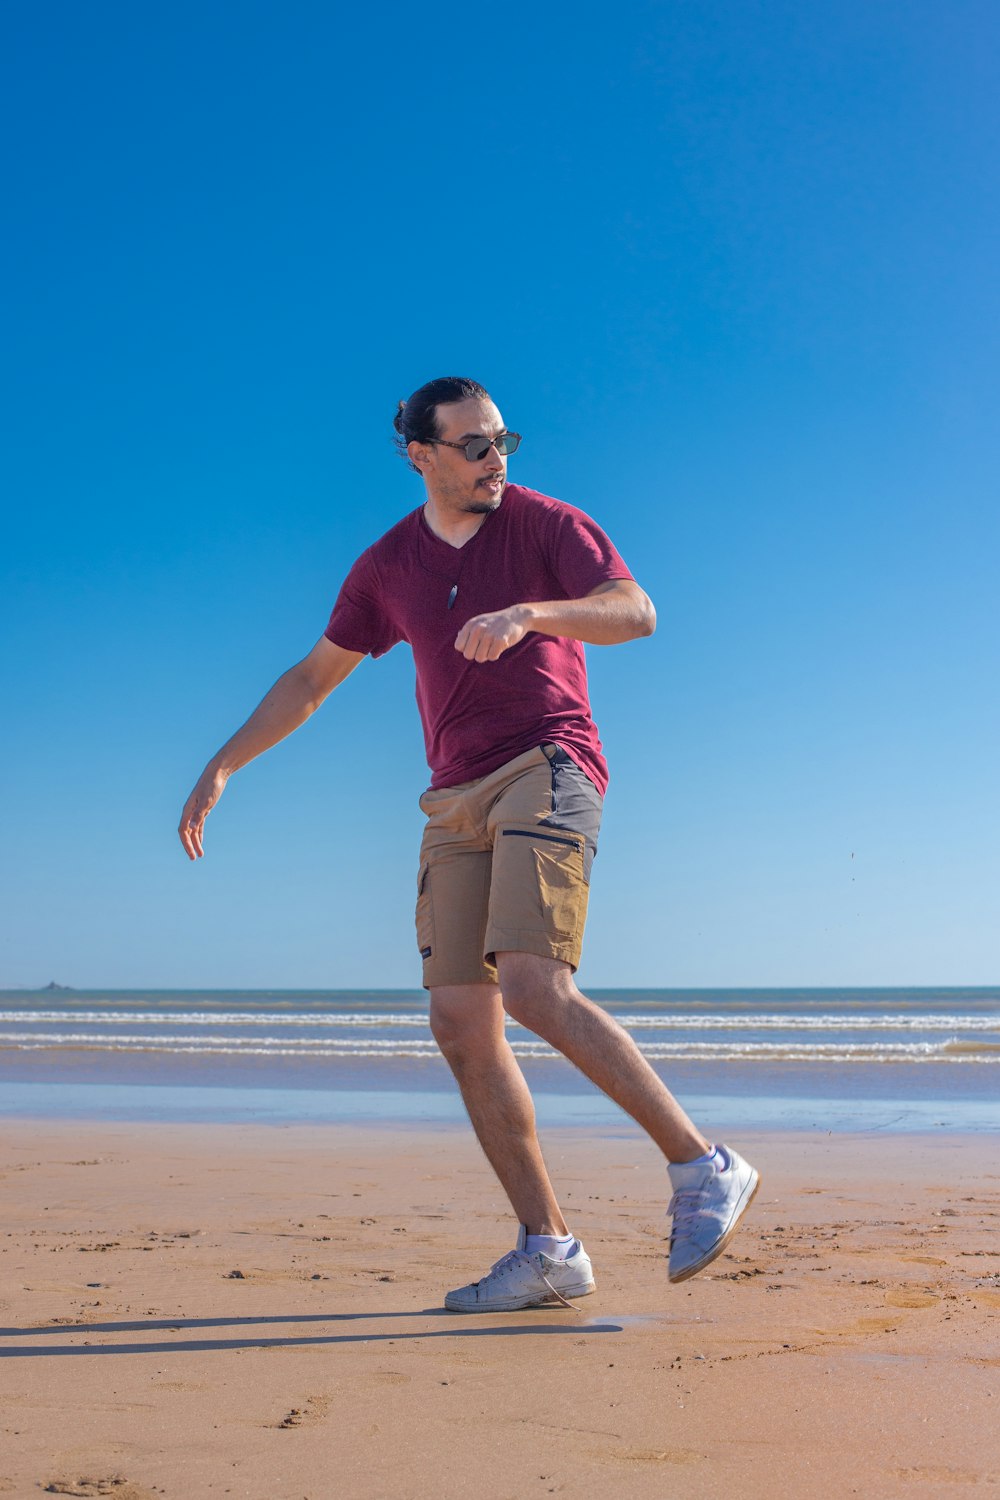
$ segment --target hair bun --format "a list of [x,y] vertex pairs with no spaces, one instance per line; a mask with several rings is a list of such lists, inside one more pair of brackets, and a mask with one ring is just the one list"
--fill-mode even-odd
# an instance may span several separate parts
[[397,436],[395,443],[397,450],[406,460],[411,468],[419,472],[408,456],[408,443],[412,441],[420,443],[435,442],[439,431],[437,407],[470,399],[485,401],[490,399],[486,390],[476,382],[464,377],[447,376],[430,381],[411,394],[407,400],[399,402],[393,421]]

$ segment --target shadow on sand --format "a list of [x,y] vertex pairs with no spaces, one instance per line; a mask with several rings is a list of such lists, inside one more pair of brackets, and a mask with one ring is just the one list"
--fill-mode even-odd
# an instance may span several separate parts
[[[67,1324],[0,1329],[0,1339],[47,1338],[75,1335],[150,1333],[156,1331],[179,1333],[194,1329],[248,1328],[286,1324],[332,1324],[366,1322],[390,1323],[390,1331],[335,1332],[301,1336],[180,1339],[133,1342],[93,1343],[86,1339],[78,1343],[0,1344],[0,1359],[10,1358],[94,1355],[155,1354],[174,1352],[205,1352],[237,1349],[390,1342],[439,1339],[609,1333],[622,1332],[621,1323],[584,1321],[569,1318],[556,1324],[542,1322],[483,1326],[478,1320],[470,1322],[467,1315],[454,1315],[439,1307],[416,1311],[186,1319],[165,1319]],[[407,1331],[393,1326],[403,1319],[447,1318],[449,1326]]]

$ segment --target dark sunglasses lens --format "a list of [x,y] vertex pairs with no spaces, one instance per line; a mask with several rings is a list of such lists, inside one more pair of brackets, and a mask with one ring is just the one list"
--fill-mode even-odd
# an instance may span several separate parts
[[520,434],[504,433],[492,441],[482,438],[470,440],[465,447],[466,458],[471,462],[478,462],[485,458],[489,452],[491,447],[495,446],[498,452],[502,457],[515,452],[521,440]]

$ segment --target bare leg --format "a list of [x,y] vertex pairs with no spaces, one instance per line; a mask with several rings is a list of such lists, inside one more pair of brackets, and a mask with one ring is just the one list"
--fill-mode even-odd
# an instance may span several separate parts
[[516,951],[496,954],[504,1006],[510,1015],[551,1044],[643,1127],[670,1162],[687,1162],[705,1153],[709,1145],[642,1055],[632,1038],[607,1014],[577,990],[569,964]]
[[531,1234],[565,1235],[568,1231],[549,1180],[536,1134],[534,1107],[528,1087],[504,1034],[505,1015],[499,989],[495,985],[479,983],[460,986],[435,987],[431,992],[430,1022],[432,1033],[455,1076],[477,1138],[521,1222]]

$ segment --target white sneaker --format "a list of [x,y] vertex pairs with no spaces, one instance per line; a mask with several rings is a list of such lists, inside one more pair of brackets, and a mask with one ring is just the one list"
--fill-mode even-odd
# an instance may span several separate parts
[[759,1187],[759,1174],[735,1152],[723,1146],[719,1148],[729,1160],[724,1170],[712,1164],[672,1163],[667,1168],[674,1191],[667,1210],[673,1216],[670,1243],[668,1276],[671,1283],[683,1281],[699,1272],[719,1255],[732,1236],[742,1215],[749,1206]]
[[565,1260],[555,1260],[542,1253],[528,1255],[524,1250],[526,1228],[521,1225],[516,1248],[495,1263],[488,1274],[480,1280],[450,1292],[445,1297],[445,1308],[458,1312],[502,1312],[555,1303],[573,1307],[568,1298],[588,1295],[595,1290],[590,1259],[578,1241],[574,1253]]

